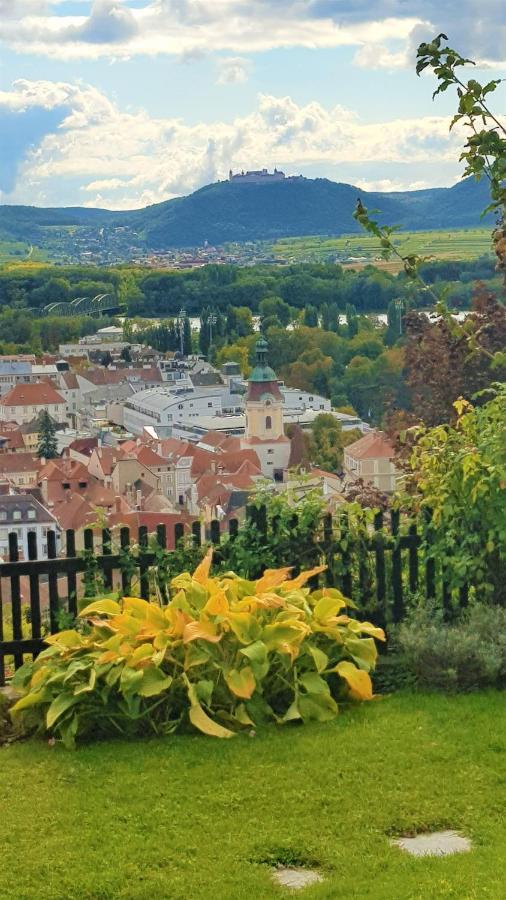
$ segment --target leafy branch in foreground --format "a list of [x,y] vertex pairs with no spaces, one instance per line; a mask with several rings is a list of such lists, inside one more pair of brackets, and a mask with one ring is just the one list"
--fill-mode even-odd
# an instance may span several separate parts
[[[494,232],[495,251],[498,259],[498,268],[506,272],[506,232],[504,226],[506,206],[506,128],[490,109],[486,98],[497,89],[502,79],[494,79],[482,86],[475,78],[464,82],[459,76],[457,69],[466,65],[476,65],[473,61],[465,58],[448,46],[442,46],[442,42],[448,38],[440,33],[432,42],[420,44],[417,51],[417,74],[430,67],[440,82],[432,98],[452,86],[456,88],[459,99],[458,110],[450,124],[450,131],[458,121],[471,130],[459,159],[465,162],[463,177],[473,176],[477,181],[486,176],[490,184],[491,203],[483,212],[494,210],[500,214],[501,220]],[[439,306],[444,304],[444,295],[437,294],[422,278],[419,271],[420,265],[428,259],[413,253],[403,255],[393,243],[393,235],[400,230],[399,226],[380,225],[371,215],[359,198],[354,217],[366,231],[378,238],[385,259],[395,255],[402,261],[404,270],[409,277],[417,281]]]

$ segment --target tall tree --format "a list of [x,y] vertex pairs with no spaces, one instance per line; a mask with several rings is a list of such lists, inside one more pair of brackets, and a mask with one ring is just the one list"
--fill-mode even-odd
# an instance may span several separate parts
[[188,316],[186,316],[183,323],[183,354],[186,356],[190,356],[193,350],[192,337],[191,325],[190,320]]
[[56,428],[48,412],[44,409],[40,415],[39,424],[39,441],[37,449],[37,454],[39,458],[52,459],[57,456]]

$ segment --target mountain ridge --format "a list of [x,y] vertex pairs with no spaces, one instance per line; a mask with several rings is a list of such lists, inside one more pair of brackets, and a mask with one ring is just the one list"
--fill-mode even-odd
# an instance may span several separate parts
[[[223,181],[204,186],[191,194],[133,210],[121,211],[84,207],[45,207],[0,205],[0,239],[41,244],[47,227],[127,228],[135,236],[139,245],[158,250],[214,244],[321,234],[335,235],[359,233],[361,229],[352,216],[358,196],[370,210],[380,209],[380,220],[410,230],[421,230],[475,227],[484,223],[481,214],[488,202],[487,184],[466,179],[449,188],[430,188],[414,191],[374,192],[362,190],[352,185],[321,178],[311,179],[300,178],[265,184],[246,184]],[[492,221],[489,213],[484,222]]]

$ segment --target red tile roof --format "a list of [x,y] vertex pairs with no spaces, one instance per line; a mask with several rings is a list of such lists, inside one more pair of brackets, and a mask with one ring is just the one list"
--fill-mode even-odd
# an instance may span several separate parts
[[0,404],[7,407],[26,406],[45,406],[49,404],[64,404],[65,402],[63,398],[51,383],[45,381],[40,383],[17,385],[0,399]]
[[0,474],[14,474],[24,472],[37,472],[41,467],[41,460],[35,455],[31,453],[15,452],[17,453],[10,453],[0,454]]
[[392,444],[385,436],[382,432],[372,431],[358,440],[344,448],[344,453],[355,459],[372,459],[381,458],[392,459],[395,455],[394,449]]
[[79,454],[85,456],[90,457],[94,448],[98,446],[98,437],[89,437],[87,438],[80,438],[73,441],[69,444],[69,449],[74,451]]
[[140,380],[148,382],[154,382],[158,383],[162,382],[162,377],[159,369],[155,366],[147,368],[134,368],[112,369],[103,367],[94,369],[89,369],[81,373],[81,377],[96,386],[120,384],[129,380]]

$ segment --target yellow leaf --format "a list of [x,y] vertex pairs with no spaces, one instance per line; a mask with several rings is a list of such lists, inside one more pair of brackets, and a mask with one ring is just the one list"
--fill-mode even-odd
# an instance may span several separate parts
[[152,645],[148,643],[144,643],[137,646],[126,663],[133,668],[137,665],[144,660],[149,659],[153,656],[154,649]]
[[106,650],[102,655],[98,657],[97,662],[98,665],[106,664],[107,663],[112,662],[120,658],[119,653],[114,650]]
[[227,615],[229,611],[229,604],[225,593],[222,589],[215,593],[216,594],[210,596],[203,610],[206,614],[213,615]]
[[256,688],[256,684],[253,672],[250,666],[246,666],[240,670],[233,669],[225,675],[225,679],[230,690],[237,696],[243,699],[250,699]]
[[101,614],[113,616],[121,614],[121,607],[117,602],[110,599],[102,599],[94,602],[85,607],[79,614],[80,617],[86,617],[92,614]]
[[235,712],[235,717],[239,722],[240,724],[248,726],[254,726],[255,724],[249,715],[246,709],[244,704],[239,704]]
[[234,733],[215,722],[207,715],[199,703],[196,703],[191,706],[189,713],[190,720],[194,727],[207,735],[220,738],[230,738],[234,736]]
[[187,623],[184,628],[183,635],[183,643],[188,643],[191,641],[201,639],[215,644],[221,640],[222,634],[217,634],[215,627],[213,624],[204,620],[195,620]]
[[123,597],[123,609],[130,611],[132,615],[137,615],[138,618],[143,618],[147,615],[150,605],[147,601],[140,598],[132,597]]
[[291,590],[303,587],[309,579],[325,571],[328,566],[323,565],[317,566],[312,569],[300,573],[297,577],[283,585],[283,588]]
[[68,631],[63,631],[56,634],[45,637],[45,643],[57,645],[67,649],[72,649],[82,645],[82,639],[80,634],[74,630],[66,630]]
[[203,585],[208,579],[213,556],[213,548],[210,546],[205,556],[195,570],[192,576],[193,580]]
[[243,644],[249,644],[257,640],[261,635],[261,625],[258,619],[249,613],[245,612],[235,612],[229,614],[227,621],[230,627],[239,641]]
[[336,615],[337,612],[346,606],[346,599],[342,596],[328,596],[324,595],[317,603],[314,609],[314,618],[320,621],[324,621]]
[[273,588],[277,587],[287,580],[292,569],[292,567],[285,567],[277,569],[266,569],[262,577],[256,581],[256,592],[259,593],[270,590]]
[[375,626],[369,622],[360,622],[356,620],[349,619],[349,628],[356,633],[365,633],[378,640],[385,641],[386,637],[382,628]]
[[352,695],[355,699],[366,700],[371,700],[373,695],[372,692],[372,683],[369,674],[363,670],[359,670],[354,664],[348,661],[342,661],[335,666],[336,672],[346,681],[350,688]]

